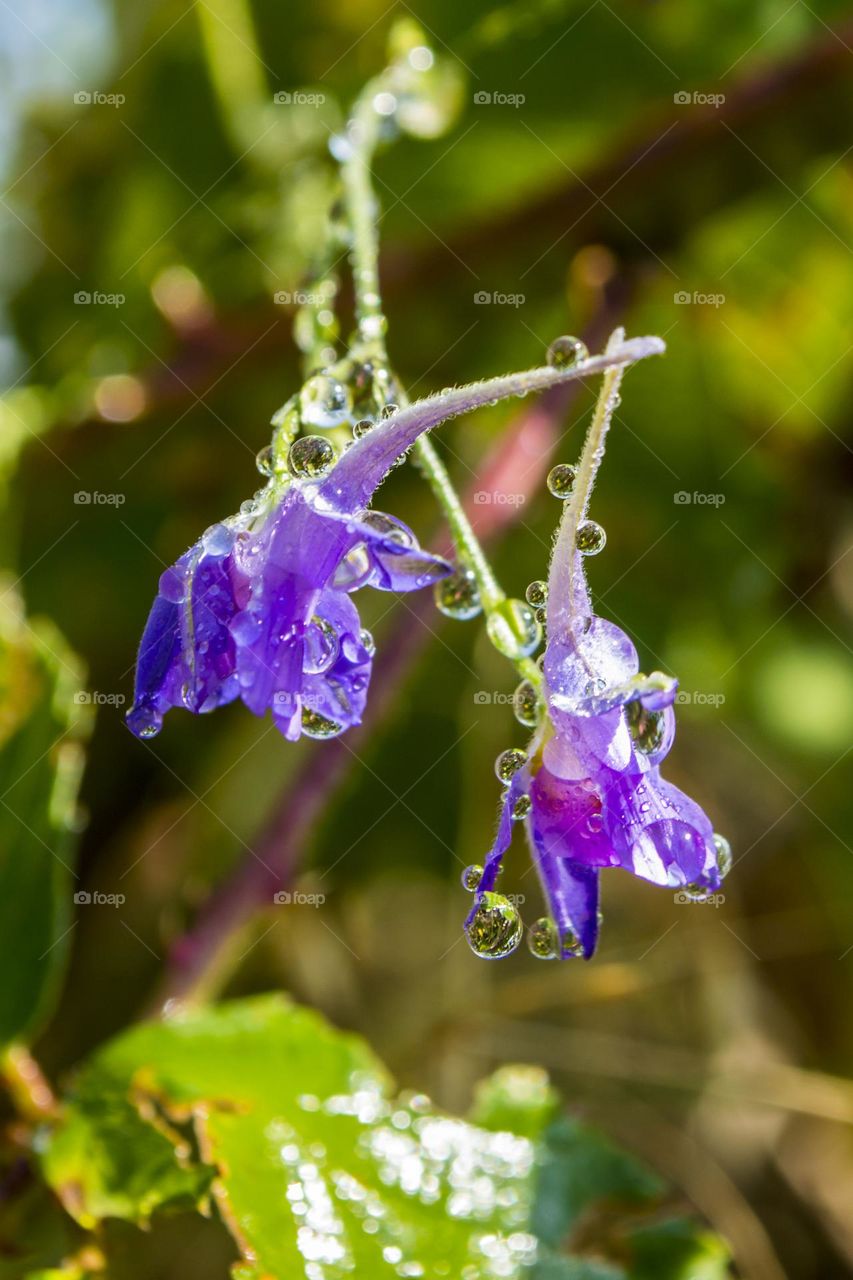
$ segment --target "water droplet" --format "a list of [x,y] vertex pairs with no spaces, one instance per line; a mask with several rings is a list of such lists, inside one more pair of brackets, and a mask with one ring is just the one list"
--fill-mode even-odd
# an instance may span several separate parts
[[329,739],[343,731],[343,725],[308,708],[303,708],[301,715],[302,732],[306,737],[317,739]]
[[398,412],[399,408],[399,405],[395,403],[389,403],[384,405],[381,411],[381,419],[388,419]]
[[334,134],[329,139],[329,150],[333,157],[340,163],[345,163],[351,158],[352,152],[352,145],[344,134]]
[[505,896],[486,891],[482,896],[472,917],[466,928],[468,942],[475,954],[484,958],[493,959],[502,958],[510,954],[518,947],[523,931],[523,923],[517,909]]
[[606,533],[602,526],[591,520],[584,520],[578,527],[576,537],[576,544],[578,551],[585,555],[596,555],[602,551],[606,543]]
[[397,98],[392,94],[386,91],[375,94],[372,103],[373,108],[380,116],[392,116],[397,108]]
[[547,349],[546,360],[549,365],[556,368],[566,368],[588,358],[589,353],[585,343],[578,338],[570,335],[562,335],[554,340]]
[[249,516],[253,515],[257,512],[258,506],[257,502],[253,499],[247,499],[240,504],[239,511],[242,516]]
[[625,710],[628,727],[637,750],[646,755],[652,755],[662,748],[665,737],[665,720],[664,713],[660,711],[649,711],[638,699],[626,704]]
[[303,670],[308,674],[319,674],[329,669],[335,661],[340,651],[339,637],[333,625],[325,619],[315,615],[306,630],[303,663]]
[[546,581],[540,580],[535,580],[528,585],[525,592],[525,596],[528,603],[535,608],[544,606],[546,604],[548,595],[548,585]]
[[375,426],[375,422],[371,419],[363,419],[355,423],[353,430],[353,434],[356,439],[360,438],[369,432]]
[[387,332],[388,326],[387,318],[382,314],[372,314],[361,318],[358,323],[359,333],[362,339],[369,342],[380,338]]
[[368,655],[372,657],[376,651],[376,645],[372,634],[368,629],[364,628],[360,630],[359,639],[361,646],[367,651]]
[[541,917],[529,929],[527,937],[528,948],[533,956],[540,959],[555,959],[558,954],[558,936],[556,927],[553,921],[547,917]]
[[698,902],[704,901],[709,895],[709,887],[696,882],[692,882],[685,885],[685,891],[690,898]]
[[547,488],[552,495],[562,500],[569,498],[573,491],[577,476],[577,468],[569,464],[561,463],[553,467],[549,472],[547,478]]
[[499,780],[504,783],[508,783],[517,772],[523,768],[527,761],[527,754],[523,750],[511,748],[502,752],[495,761],[495,772]]
[[512,820],[517,821],[523,820],[530,812],[532,808],[532,801],[529,795],[523,794],[516,798],[512,808],[511,815]]
[[363,543],[359,543],[349,551],[337,566],[332,581],[333,586],[348,589],[356,585],[361,585],[370,573],[372,568],[370,558],[366,547]]
[[274,471],[274,454],[272,445],[266,445],[257,453],[255,461],[257,469],[262,475],[271,476]]
[[482,879],[484,868],[478,864],[472,864],[463,871],[461,878],[461,882],[463,886],[467,891],[472,892],[476,891]]
[[731,869],[733,861],[732,849],[730,843],[726,837],[718,833],[714,833],[713,840],[717,858],[717,863],[720,876],[724,878],[728,874]]
[[487,621],[487,633],[494,647],[504,656],[514,660],[532,655],[542,639],[542,629],[531,608],[519,599],[507,599],[492,612]]
[[449,617],[462,621],[472,620],[482,612],[482,604],[475,574],[468,568],[463,566],[456,569],[453,573],[437,582],[433,589],[434,601],[439,611]]
[[574,931],[570,929],[566,929],[563,933],[560,940],[560,947],[561,953],[564,958],[569,958],[581,956],[583,952],[582,944]]
[[300,410],[303,423],[316,428],[329,429],[345,423],[352,415],[351,395],[347,387],[340,381],[328,374],[321,372],[313,375],[307,380],[300,392]]
[[334,464],[336,455],[334,447],[328,440],[318,436],[304,436],[293,442],[288,453],[288,467],[293,476],[307,478],[317,478],[327,473]]
[[518,722],[526,727],[533,728],[538,723],[540,706],[537,690],[531,681],[525,680],[520,683],[513,694],[513,707],[515,716]]

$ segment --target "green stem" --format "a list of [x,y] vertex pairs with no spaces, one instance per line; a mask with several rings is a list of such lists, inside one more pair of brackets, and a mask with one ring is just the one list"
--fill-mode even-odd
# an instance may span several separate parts
[[415,444],[418,468],[429,484],[445,515],[460,558],[475,574],[484,610],[487,615],[506,599],[505,594],[496,579],[490,565],[465,513],[460,499],[434,446],[427,436],[421,436]]
[[[570,629],[576,624],[575,605],[579,575],[582,571],[577,545],[578,528],[587,515],[590,499],[599,467],[603,458],[607,432],[616,407],[624,366],[616,366],[604,372],[600,390],[584,443],[572,494],[565,503],[550,563],[547,613],[549,633],[557,634]],[[611,336],[605,349],[605,356],[619,348],[624,341],[624,330],[618,327]]]
[[0,1057],[0,1074],[18,1113],[28,1121],[37,1124],[56,1117],[58,1104],[50,1086],[39,1065],[26,1047],[18,1043],[13,1043],[6,1048]]
[[[356,102],[347,133],[348,152],[342,163],[342,177],[352,236],[351,258],[360,346],[387,366],[388,362],[378,268],[379,246],[375,215],[376,203],[371,173],[379,132],[379,120],[372,102],[383,84],[380,77],[368,85]],[[447,471],[435,448],[425,435],[415,442],[412,451],[419,470],[430,487],[448,523],[459,560],[474,574],[486,619],[500,610],[507,598],[494,574]],[[521,675],[539,688],[542,676],[536,664],[529,658],[511,659]]]

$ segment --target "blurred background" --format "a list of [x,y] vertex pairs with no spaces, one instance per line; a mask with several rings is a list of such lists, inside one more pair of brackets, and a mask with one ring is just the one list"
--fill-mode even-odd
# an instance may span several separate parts
[[[80,902],[67,922],[71,961],[60,1004],[36,1051],[54,1076],[184,982],[181,966],[213,937],[229,942],[219,986],[232,994],[281,987],[366,1036],[401,1081],[458,1110],[487,1070],[509,1060],[544,1064],[573,1107],[650,1160],[731,1240],[741,1272],[762,1279],[816,1280],[853,1273],[853,1088],[850,1084],[853,674],[849,643],[853,593],[850,400],[853,339],[853,24],[847,4],[797,0],[527,0],[517,3],[381,0],[36,1],[0,11],[0,339],[3,574],[29,618],[48,617],[87,670],[78,704],[93,728],[82,785],[77,893],[125,895],[119,907]],[[365,621],[395,664],[366,728],[337,746],[287,743],[238,704],[203,719],[174,713],[154,743],[135,741],[123,726],[136,647],[162,568],[258,487],[253,455],[269,440],[269,416],[300,384],[291,302],[318,245],[336,176],[327,141],[365,80],[383,67],[391,24],[413,18],[461,74],[457,123],[436,141],[398,140],[378,162],[383,272],[392,359],[412,394],[539,363],[557,333],[583,333],[599,344],[612,324],[665,336],[669,354],[629,374],[592,511],[609,535],[589,574],[598,609],[636,637],[643,665],[677,673],[683,700],[668,776],[702,802],[735,850],[723,904],[699,906],[614,872],[603,882],[605,925],[592,964],[542,965],[522,950],[501,965],[479,962],[464,943],[461,868],[484,857],[499,800],[493,756],[525,741],[506,701],[516,682],[479,625],[444,620],[429,600],[359,599]],[[549,461],[574,461],[593,399],[588,389],[555,411],[505,406],[453,424],[439,441],[459,486],[475,491],[483,458],[503,449],[498,497],[473,509],[488,530],[500,579],[513,595],[544,574],[558,506],[543,485]],[[384,486],[380,506],[406,516],[425,542],[443,537],[426,487],[405,467]],[[320,904],[274,905],[269,886],[247,885],[258,851]],[[520,835],[505,872],[530,921],[542,911]],[[14,858],[27,818],[14,788],[4,799],[4,856]],[[181,1275],[218,1275],[201,1246],[182,1252]],[[6,705],[23,695],[13,675],[1,689]]]

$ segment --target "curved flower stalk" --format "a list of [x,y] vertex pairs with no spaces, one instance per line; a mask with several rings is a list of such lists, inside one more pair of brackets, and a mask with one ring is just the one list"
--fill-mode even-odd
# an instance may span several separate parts
[[[676,679],[659,673],[641,675],[636,647],[617,625],[593,614],[582,559],[604,547],[604,531],[585,516],[625,366],[607,371],[578,468],[561,465],[552,471],[551,488],[566,501],[547,581],[530,585],[527,596],[544,608],[547,632],[541,697],[532,686],[521,686],[516,699],[516,715],[535,730],[527,752],[508,750],[497,759],[497,774],[506,785],[496,837],[483,868],[469,867],[462,880],[476,895],[465,925],[470,943],[478,954],[495,959],[513,951],[523,935],[520,915],[508,899],[494,892],[503,857],[510,845],[514,820],[523,821],[549,912],[529,932],[529,947],[538,958],[591,957],[599,931],[599,875],[602,868],[617,867],[700,899],[717,889],[732,860],[728,842],[716,834],[701,807],[660,776],[660,765],[673,744]],[[606,351],[620,350],[623,334],[617,330]]]
[[[213,527],[164,574],[141,641],[129,727],[141,738],[158,733],[166,710],[179,706],[201,714],[239,698],[258,716],[269,710],[285,738],[334,736],[360,720],[365,707],[374,648],[349,594],[363,585],[399,592],[430,585],[451,571],[450,564],[421,550],[410,530],[396,518],[367,509],[377,487],[414,442],[439,423],[478,407],[626,365],[663,349],[658,339],[642,338],[613,344],[606,354],[583,358],[570,367],[548,366],[443,391],[390,414],[352,442],[334,465],[334,449],[324,437],[302,437],[289,446],[289,472],[275,470],[266,488],[234,516]],[[281,457],[281,437],[276,438],[271,457]],[[289,429],[285,416],[281,421],[285,442]]]

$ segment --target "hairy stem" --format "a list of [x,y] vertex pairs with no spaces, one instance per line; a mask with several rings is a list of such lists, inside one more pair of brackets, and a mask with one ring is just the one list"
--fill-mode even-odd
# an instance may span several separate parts
[[[378,264],[379,247],[376,220],[376,200],[371,177],[371,170],[379,133],[379,118],[372,104],[380,82],[375,80],[358,99],[348,129],[342,176],[352,236],[351,262],[360,337],[367,347],[372,347],[387,367],[388,361],[384,335],[385,321],[382,309]],[[458,558],[474,574],[486,618],[494,613],[506,599],[465,511],[445,466],[431,441],[423,437],[415,442],[412,451],[419,470],[429,486],[448,523]],[[526,658],[515,659],[515,666],[523,676],[538,683],[540,679],[538,668]]]
[[[578,621],[576,603],[579,593],[585,591],[577,543],[578,528],[586,517],[598,470],[604,455],[606,435],[619,399],[619,389],[625,366],[616,364],[604,373],[599,394],[585,440],[571,497],[565,502],[557,537],[554,544],[550,563],[547,614],[548,629],[551,634],[563,633]],[[605,355],[611,355],[620,349],[625,341],[623,329],[619,328],[612,333],[605,349]]]

